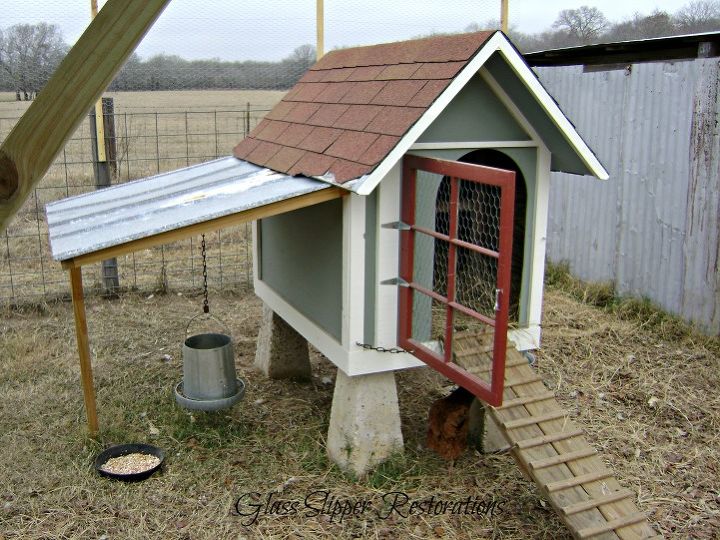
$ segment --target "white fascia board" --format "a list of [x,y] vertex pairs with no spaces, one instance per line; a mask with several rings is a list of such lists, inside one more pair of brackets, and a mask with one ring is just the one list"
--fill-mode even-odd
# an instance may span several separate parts
[[498,50],[506,60],[515,73],[535,96],[543,110],[545,111],[586,166],[598,179],[605,180],[609,179],[609,174],[586,143],[580,136],[554,100],[542,85],[529,67],[508,40],[503,37],[499,42]]
[[500,32],[496,32],[482,47],[478,54],[460,72],[427,110],[398,143],[395,147],[367,178],[354,190],[361,195],[369,195],[395,164],[400,161],[405,154],[424,132],[465,86],[494,52],[498,49],[504,39]]

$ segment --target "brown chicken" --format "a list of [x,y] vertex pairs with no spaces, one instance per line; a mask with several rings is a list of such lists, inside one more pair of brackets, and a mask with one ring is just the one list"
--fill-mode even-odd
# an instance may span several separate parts
[[427,446],[435,451],[445,459],[455,461],[467,447],[469,410],[475,396],[464,388],[459,387],[449,395],[434,402],[429,411],[429,424],[427,436]]

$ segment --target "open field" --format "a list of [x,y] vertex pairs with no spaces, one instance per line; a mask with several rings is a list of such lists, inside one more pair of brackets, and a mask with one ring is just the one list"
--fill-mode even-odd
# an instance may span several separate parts
[[[245,401],[228,412],[190,414],[174,406],[171,388],[182,376],[180,342],[188,317],[200,311],[201,297],[127,294],[117,300],[89,299],[88,311],[101,429],[98,441],[87,439],[70,304],[52,303],[33,309],[5,311],[0,321],[3,339],[0,417],[0,539],[120,538],[125,539],[325,538],[500,538],[513,540],[570,538],[555,515],[507,454],[483,455],[468,451],[451,467],[424,446],[427,412],[432,401],[448,390],[445,381],[428,369],[410,370],[397,376],[406,451],[363,480],[349,479],[328,462],[323,449],[333,391],[334,367],[314,353],[312,383],[266,380],[251,368],[261,307],[255,296],[227,292],[211,295],[211,309],[229,325],[236,343],[236,366],[250,384]],[[602,309],[574,299],[583,296],[597,303],[598,294],[550,288],[545,298],[544,347],[538,354],[538,371],[614,470],[619,482],[636,493],[637,504],[668,539],[715,539],[720,528],[720,401],[718,397],[720,341],[696,335],[656,311],[644,313],[633,303]],[[234,512],[236,499],[249,491],[296,502],[315,490],[327,490],[337,497],[372,500],[373,508],[382,508],[380,496],[393,491],[405,492],[413,499],[462,500],[470,496],[500,504],[495,516],[394,516],[385,520],[374,512],[348,518],[341,524],[327,516],[263,515],[252,526]],[[168,456],[163,472],[140,484],[122,484],[98,478],[92,468],[92,457],[111,442],[148,441],[164,448]]]
[[[180,112],[195,110],[231,110],[244,109],[249,102],[254,108],[271,108],[281,99],[286,91],[256,90],[185,90],[177,91],[106,92],[103,97],[114,97],[116,110],[120,112],[152,112],[157,111]],[[0,118],[21,116],[31,102],[15,101],[15,93],[7,92],[0,92]]]
[[[181,91],[177,92],[129,92],[108,94],[115,98],[115,142],[117,149],[116,169],[113,184],[175,169],[230,154],[232,149],[285,93],[277,91]],[[66,277],[50,256],[44,212],[45,205],[49,202],[95,189],[89,121],[84,120],[10,227],[0,246],[0,302],[61,295],[67,292]],[[174,287],[193,282],[197,275],[197,262],[190,258],[199,256],[195,239],[124,257],[120,262],[121,286],[150,290],[167,281]],[[248,231],[246,226],[216,234],[211,264],[221,267],[231,283],[247,282],[247,267],[249,263]],[[14,101],[14,94],[4,93],[0,95],[0,142],[30,103]],[[100,281],[99,264],[87,270],[92,284]]]

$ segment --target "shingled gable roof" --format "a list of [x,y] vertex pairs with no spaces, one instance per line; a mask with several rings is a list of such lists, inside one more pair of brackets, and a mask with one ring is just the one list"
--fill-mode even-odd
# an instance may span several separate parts
[[[587,171],[600,178],[607,178],[607,172],[539,82],[520,55],[500,31],[486,31],[474,33],[430,38],[332,51],[317,62],[234,150],[235,157],[291,176],[304,175],[347,186],[361,194],[368,194],[422,132],[495,51],[500,51],[559,131],[572,150],[581,160]],[[351,181],[365,176],[358,185]]]
[[333,51],[326,55],[312,67],[253,131],[233,150],[236,157],[289,175],[322,176],[332,173],[335,182],[342,183],[370,173],[387,155],[494,32],[488,31],[469,34],[438,37]]

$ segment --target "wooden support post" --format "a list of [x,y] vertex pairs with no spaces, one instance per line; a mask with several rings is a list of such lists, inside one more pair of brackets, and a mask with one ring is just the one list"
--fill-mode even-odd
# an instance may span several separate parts
[[[114,105],[113,98],[103,98],[97,103],[102,103],[102,114],[98,116],[97,108],[92,110],[89,117],[90,123],[91,149],[96,188],[101,189],[111,185],[113,176],[116,172],[116,155],[117,157],[114,117]],[[120,286],[119,281],[117,258],[109,258],[101,262],[101,274],[102,286],[104,294],[111,296],[116,294]]]
[[320,60],[324,54],[324,0],[316,0],[316,60]]
[[83,119],[163,9],[171,0],[108,0],[87,29],[62,61],[51,78],[0,146],[0,232],[2,232],[41,179],[66,141]]
[[509,0],[501,0],[501,30],[506,34],[508,33],[509,23]]
[[80,267],[69,269],[76,334],[80,363],[81,379],[83,390],[85,406],[89,432],[93,437],[98,431],[98,423],[94,385],[93,380],[90,350],[82,281],[82,271]]

